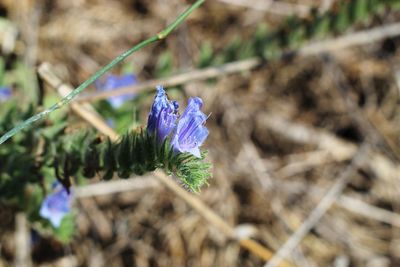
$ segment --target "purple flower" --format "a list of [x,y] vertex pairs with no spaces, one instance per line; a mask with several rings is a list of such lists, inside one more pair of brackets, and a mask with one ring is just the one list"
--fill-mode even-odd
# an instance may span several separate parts
[[61,224],[62,219],[70,212],[71,206],[71,193],[68,193],[66,189],[58,182],[53,183],[53,192],[44,199],[41,206],[39,213],[41,217],[48,219],[54,227],[58,228]]
[[106,118],[106,123],[109,127],[114,128],[115,128],[115,121],[113,119],[109,118],[107,120]]
[[201,110],[203,103],[201,98],[196,97],[189,99],[189,103],[181,117],[174,132],[171,143],[175,152],[179,152],[181,153],[188,152],[199,158],[201,157],[200,149],[199,148],[208,136],[209,132],[204,125],[207,117]]
[[4,86],[5,87],[0,87],[0,102],[2,102],[6,101],[12,97],[12,91],[10,87]]
[[[120,75],[122,76],[112,75],[111,74],[100,80],[97,80],[95,83],[97,90],[104,91],[111,91],[118,88],[130,86],[136,84],[137,82],[136,76],[132,74]],[[114,96],[107,99],[107,100],[113,108],[118,108],[122,106],[125,101],[131,100],[135,98],[136,94],[130,93],[132,94],[126,94],[118,96]]]
[[171,132],[172,132],[176,125],[176,121],[178,117],[178,110],[179,106],[176,101],[169,101],[164,90],[162,86],[157,86],[157,93],[152,106],[148,119],[148,123],[147,128],[148,132],[152,134],[156,134],[158,142],[162,143]]

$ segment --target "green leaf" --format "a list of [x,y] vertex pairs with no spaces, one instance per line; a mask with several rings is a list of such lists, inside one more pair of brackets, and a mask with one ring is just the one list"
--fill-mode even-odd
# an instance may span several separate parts
[[343,2],[342,3],[340,7],[339,12],[335,17],[335,19],[334,26],[336,31],[341,32],[345,31],[348,27],[350,23],[349,15],[350,17],[349,5]]
[[69,213],[62,219],[61,224],[59,228],[53,228],[54,233],[56,238],[64,244],[69,243],[74,235],[76,229],[75,226],[74,217],[72,213]]
[[60,122],[45,128],[39,130],[39,134],[40,133],[46,138],[50,140],[55,138],[55,137],[59,135],[63,132],[67,125],[67,122],[64,122],[62,121]]
[[199,56],[198,68],[203,68],[212,64],[214,56],[213,50],[212,46],[210,42],[203,42],[201,46]]
[[366,0],[356,0],[351,2],[351,7],[352,11],[355,21],[361,21],[366,19],[367,17],[368,19],[368,4]]
[[165,77],[171,74],[173,70],[173,56],[171,52],[167,50],[168,51],[164,52],[160,55],[156,64],[156,68],[155,72],[157,77]]

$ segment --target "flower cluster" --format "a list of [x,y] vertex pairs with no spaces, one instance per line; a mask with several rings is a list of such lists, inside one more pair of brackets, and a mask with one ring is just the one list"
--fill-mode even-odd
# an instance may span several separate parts
[[[202,161],[202,155],[199,147],[204,143],[209,133],[205,125],[207,117],[201,110],[204,102],[198,97],[190,98],[187,106],[180,117],[178,113],[179,106],[176,101],[170,101],[162,87],[158,86],[156,95],[148,117],[147,134],[137,133],[129,135],[120,142],[115,145],[119,148],[107,150],[105,153],[118,153],[109,155],[114,161],[103,161],[111,164],[102,166],[103,170],[108,170],[117,171],[115,166],[118,166],[118,172],[123,174],[125,170],[129,175],[132,171],[141,174],[159,167],[164,163],[168,161],[168,165],[164,166],[167,170],[176,174],[188,188],[195,192],[199,191],[201,186],[205,184],[210,175],[209,168],[210,165]],[[39,213],[41,217],[48,219],[54,228],[60,228],[63,218],[71,211],[72,193],[68,192],[59,182],[53,184],[52,192],[43,200]],[[169,145],[171,146],[167,153],[160,153],[156,156],[151,152],[153,145],[147,146],[153,139],[160,145]],[[179,153],[189,153],[193,155],[189,161],[187,156],[180,157]],[[135,162],[135,158],[130,156],[131,153],[135,155],[140,154],[141,160]],[[168,153],[172,150],[175,153]],[[159,149],[155,153],[163,150]],[[96,154],[101,154],[98,150]],[[132,169],[133,165],[137,169]],[[92,153],[95,147],[92,147]],[[118,162],[118,164],[109,162]]]
[[168,137],[170,137],[172,147],[175,153],[183,153],[187,152],[199,158],[201,157],[200,147],[206,139],[209,133],[207,129],[204,125],[207,117],[201,110],[203,103],[201,99],[197,97],[189,99],[189,102],[181,117],[178,120],[178,103],[175,101],[169,101],[162,86],[157,86],[157,93],[149,115],[147,129],[149,133],[156,135],[158,142],[162,143]]
[[72,199],[71,193],[66,190],[63,185],[56,181],[53,185],[52,193],[47,196],[43,201],[39,212],[40,216],[49,220],[53,226],[57,228],[60,227],[63,218],[70,212]]

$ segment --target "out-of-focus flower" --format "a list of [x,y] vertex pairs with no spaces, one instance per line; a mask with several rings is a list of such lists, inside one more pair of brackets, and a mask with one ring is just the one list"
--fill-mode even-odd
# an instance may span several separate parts
[[106,123],[109,127],[114,128],[115,128],[115,121],[113,119],[109,118],[107,120],[106,118]]
[[[95,83],[97,90],[104,91],[111,91],[118,88],[134,85],[138,82],[135,75],[131,74],[119,75],[121,76],[109,74],[103,79],[97,80]],[[118,108],[122,106],[125,102],[134,99],[137,95],[131,92],[130,94],[126,94],[118,96],[114,96],[107,99],[107,100],[113,108]]]
[[47,196],[43,201],[39,212],[40,216],[49,220],[54,227],[58,228],[61,224],[62,219],[70,212],[71,206],[72,197],[71,196],[71,191],[70,193],[65,189],[63,185],[56,181],[53,185],[52,193]]
[[198,96],[194,98],[190,98],[188,105],[179,120],[176,128],[173,134],[171,143],[175,152],[179,152],[181,153],[188,152],[199,158],[201,157],[201,153],[199,148],[208,136],[209,132],[204,125],[207,117],[200,109],[202,108],[203,102]]
[[152,134],[156,134],[158,142],[162,143],[171,132],[172,132],[176,125],[176,121],[178,117],[178,110],[179,106],[176,101],[169,101],[164,90],[162,86],[157,86],[157,93],[152,106],[148,119],[148,123],[147,128],[148,132]]
[[3,102],[9,100],[12,96],[12,89],[10,87],[4,86],[5,87],[0,87],[0,102]]

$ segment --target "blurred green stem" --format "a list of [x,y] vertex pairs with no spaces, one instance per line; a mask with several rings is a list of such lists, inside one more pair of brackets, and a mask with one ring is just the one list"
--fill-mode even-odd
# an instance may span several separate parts
[[165,38],[174,30],[196,9],[206,1],[204,0],[198,0],[179,16],[176,20],[163,30],[156,35],[134,46],[117,57],[93,75],[74,90],[68,95],[57,103],[45,110],[31,117],[18,125],[3,135],[0,139],[0,145],[6,141],[14,135],[23,129],[29,126],[36,121],[40,120],[46,117],[51,113],[67,104],[72,100],[97,79],[103,75],[116,65],[122,61],[133,53],[150,44],[157,41],[161,40]]

